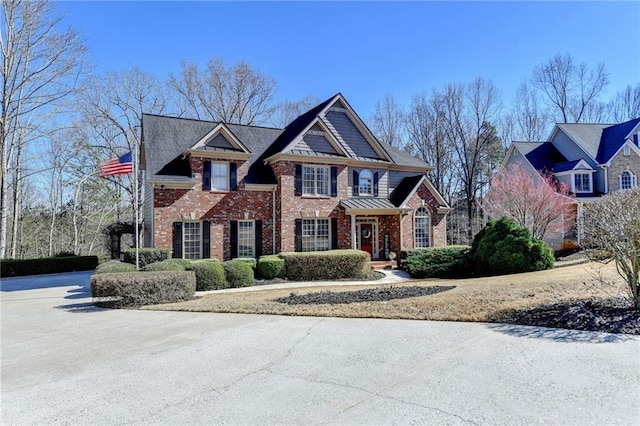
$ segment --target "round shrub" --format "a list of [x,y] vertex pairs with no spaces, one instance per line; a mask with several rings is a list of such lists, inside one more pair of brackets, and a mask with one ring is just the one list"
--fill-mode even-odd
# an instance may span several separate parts
[[468,246],[446,246],[444,247],[434,247],[425,249],[413,250],[407,253],[406,257],[401,263],[401,268],[409,273],[412,278],[430,278],[434,277],[441,278],[466,277],[471,275],[471,264]]
[[135,265],[127,263],[114,260],[98,265],[95,270],[95,274],[114,273],[118,273],[137,272]]
[[266,255],[259,258],[257,265],[257,270],[258,276],[264,279],[285,278],[285,260],[276,255]]
[[554,263],[553,251],[544,242],[532,239],[529,230],[518,226],[506,217],[501,219],[489,222],[474,238],[472,249],[473,262],[477,271],[482,274],[507,274],[540,270],[552,268]]
[[157,262],[151,263],[146,265],[142,270],[146,272],[165,271],[185,271],[186,269],[185,264],[181,262],[177,262],[166,260],[168,261]]
[[254,283],[254,277],[253,270],[247,262],[240,261],[236,259],[236,260],[227,261],[222,264],[225,274],[228,286],[234,288],[252,286]]
[[206,260],[199,260],[191,263],[190,270],[194,271],[196,276],[196,290],[201,291],[206,291],[226,288],[227,284],[225,276],[225,272],[221,264],[216,259],[208,259]]

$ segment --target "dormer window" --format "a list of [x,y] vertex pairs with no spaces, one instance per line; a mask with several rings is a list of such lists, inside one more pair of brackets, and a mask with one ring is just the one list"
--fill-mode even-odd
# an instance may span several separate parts
[[369,196],[373,195],[373,175],[371,171],[364,169],[359,174],[359,196]]
[[578,193],[588,193],[592,192],[592,178],[591,173],[575,173],[573,181],[574,185],[573,192]]

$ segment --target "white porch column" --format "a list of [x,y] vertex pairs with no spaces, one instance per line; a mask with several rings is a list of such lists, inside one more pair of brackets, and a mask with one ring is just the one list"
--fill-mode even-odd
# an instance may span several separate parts
[[352,249],[356,249],[357,247],[356,234],[356,216],[355,214],[351,214],[351,235]]
[[402,219],[403,215],[401,212],[399,215],[399,233],[400,247],[398,247],[398,251],[397,255],[399,256],[400,252],[403,248],[404,246],[403,242],[403,238]]

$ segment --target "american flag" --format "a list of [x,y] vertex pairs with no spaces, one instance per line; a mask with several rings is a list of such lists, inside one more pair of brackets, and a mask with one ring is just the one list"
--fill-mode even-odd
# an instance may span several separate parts
[[114,158],[98,166],[98,172],[99,176],[104,177],[132,173],[133,169],[132,156],[132,152],[131,151],[119,157]]

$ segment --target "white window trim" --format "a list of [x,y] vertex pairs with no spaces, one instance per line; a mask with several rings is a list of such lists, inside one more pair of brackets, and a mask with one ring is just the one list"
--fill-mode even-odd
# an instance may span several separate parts
[[[230,191],[230,166],[229,162],[211,161],[211,167],[210,186],[209,190],[211,191],[226,192]],[[226,176],[225,181],[227,187],[221,188],[214,187],[214,178],[213,171],[215,165],[224,165],[226,168]]]
[[631,155],[631,146],[629,144],[625,144],[623,148],[623,156],[627,157]]
[[[374,181],[373,172],[372,172],[368,169],[362,169],[358,174],[359,179],[358,180],[359,183],[358,188],[358,195],[361,196],[373,196],[374,194],[374,187],[373,189]],[[362,174],[365,173],[365,172],[369,174],[370,178],[368,179],[369,183],[369,188],[370,192],[367,193],[362,191]]]
[[[302,252],[318,251],[318,221],[327,221],[328,237],[328,245],[326,249],[322,248],[323,249],[319,251],[326,251],[331,250],[332,226],[332,222],[330,218],[303,218],[302,221],[301,230],[302,234],[300,237],[302,240]],[[304,229],[305,221],[313,221],[314,225],[314,250],[305,250],[304,241]]]
[[[331,193],[331,171],[329,166],[309,165],[302,165],[302,197],[330,197]],[[310,193],[306,192],[304,176],[305,174],[304,172],[305,168],[314,168],[314,192]],[[318,193],[318,175],[317,170],[322,169],[326,171],[327,181],[326,187],[328,192],[325,194]]]
[[[237,220],[238,232],[237,244],[238,244],[237,250],[238,258],[255,258],[255,234],[256,230],[255,225],[255,220]],[[251,256],[242,256],[240,253],[240,231],[241,223],[251,223],[252,230],[251,247]]]
[[[630,170],[624,170],[620,176],[618,178],[618,184],[619,184],[618,188],[621,190],[632,189],[636,187],[637,187],[637,176],[633,174]],[[622,178],[624,174],[624,173],[628,173],[630,177],[630,188],[622,188]]]
[[[182,221],[182,259],[195,260],[202,259],[202,244],[203,232],[202,221]],[[199,235],[200,237],[198,247],[198,254],[196,258],[190,258],[186,257],[187,253],[185,236],[186,238],[186,228],[187,228],[186,224],[193,224],[191,223],[199,224]]]
[[[593,172],[575,172],[571,174],[571,189],[573,193],[589,193],[593,192]],[[589,181],[589,186],[588,190],[584,190],[578,191],[576,189],[575,180],[577,175],[588,175]]]
[[[413,221],[413,242],[414,248],[425,248],[433,246],[432,231],[431,219],[431,212],[425,207],[421,207],[415,210]],[[428,233],[429,245],[426,247],[419,247],[417,243],[417,227],[416,225],[417,219],[424,219],[428,219],[427,224],[428,222]],[[419,216],[418,213],[422,209],[428,214]]]

